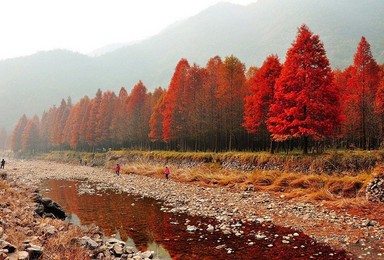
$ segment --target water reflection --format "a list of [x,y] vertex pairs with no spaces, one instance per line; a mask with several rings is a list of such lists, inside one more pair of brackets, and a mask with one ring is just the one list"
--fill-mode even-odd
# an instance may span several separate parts
[[[88,225],[93,223],[101,227],[106,236],[114,235],[141,251],[149,250],[154,251],[159,258],[164,259],[301,259],[307,259],[312,256],[318,259],[347,259],[346,253],[342,251],[336,252],[329,247],[317,243],[303,234],[293,240],[288,244],[282,243],[281,237],[294,232],[290,229],[278,227],[271,224],[265,225],[259,225],[252,223],[246,223],[243,229],[244,235],[240,237],[233,235],[225,235],[221,232],[215,232],[211,233],[205,230],[208,224],[214,225],[218,224],[212,219],[188,216],[184,214],[172,214],[161,211],[161,203],[153,199],[128,195],[124,193],[118,194],[111,191],[102,192],[93,195],[87,194],[78,195],[77,188],[80,182],[59,180],[47,180],[42,185],[43,194],[58,202],[64,208],[68,215],[68,221],[78,225]],[[196,231],[191,233],[186,231],[186,223],[200,228]],[[267,236],[264,240],[258,240],[256,234],[261,232]],[[232,253],[228,255],[228,248],[232,249]]]

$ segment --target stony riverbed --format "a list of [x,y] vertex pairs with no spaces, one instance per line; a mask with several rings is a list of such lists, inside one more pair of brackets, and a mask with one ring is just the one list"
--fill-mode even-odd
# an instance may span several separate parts
[[[279,226],[288,227],[301,231],[318,241],[326,243],[337,249],[344,249],[351,254],[351,258],[377,259],[384,257],[384,227],[372,220],[351,215],[347,213],[337,212],[318,205],[307,203],[294,203],[266,193],[254,192],[236,192],[223,188],[210,188],[176,182],[172,180],[159,179],[135,175],[124,175],[116,176],[111,170],[107,169],[40,161],[19,161],[15,160],[7,163],[7,175],[18,182],[37,187],[42,180],[51,178],[56,179],[79,179],[97,183],[97,186],[83,185],[79,187],[79,193],[93,193],[105,189],[112,189],[119,192],[126,192],[130,194],[154,198],[166,202],[163,211],[180,212],[198,216],[210,217],[216,219],[218,224],[214,226],[207,226],[210,230],[241,236],[243,227],[242,223],[248,222],[255,223],[272,223]],[[293,233],[283,239],[286,244],[297,234]],[[197,227],[192,225],[187,227],[192,231]],[[261,238],[265,234],[256,234]]]

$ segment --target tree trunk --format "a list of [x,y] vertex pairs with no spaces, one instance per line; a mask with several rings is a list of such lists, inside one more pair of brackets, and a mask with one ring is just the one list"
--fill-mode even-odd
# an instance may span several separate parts
[[303,139],[303,154],[308,154],[308,136],[304,136]]

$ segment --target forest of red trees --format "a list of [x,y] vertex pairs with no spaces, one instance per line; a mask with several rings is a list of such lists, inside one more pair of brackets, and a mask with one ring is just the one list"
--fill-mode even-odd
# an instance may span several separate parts
[[70,98],[63,100],[58,107],[52,107],[39,118],[37,115],[29,119],[23,114],[9,139],[13,151],[31,152],[48,151],[58,149],[71,149],[85,151],[93,151],[101,149],[162,149],[186,151],[266,151],[300,149],[307,154],[312,147],[320,151],[325,147],[342,148],[376,149],[382,146],[384,125],[384,65],[378,65],[372,55],[369,44],[363,36],[358,45],[352,64],[343,70],[332,70],[323,45],[318,36],[313,34],[305,24],[298,29],[297,37],[288,50],[283,65],[275,55],[268,56],[260,68],[252,67],[246,71],[243,63],[232,55],[223,60],[217,56],[210,59],[204,68],[190,63],[185,59],[181,59],[178,63],[167,90],[160,87],[149,93],[142,81],[137,83],[129,94],[123,86],[117,96],[114,92],[98,90],[94,98],[84,97],[74,105]]

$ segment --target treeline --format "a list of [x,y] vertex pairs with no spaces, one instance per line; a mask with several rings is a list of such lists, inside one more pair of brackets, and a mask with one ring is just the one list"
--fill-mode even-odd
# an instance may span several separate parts
[[228,56],[223,60],[217,56],[210,59],[204,68],[190,63],[185,59],[181,59],[177,65],[167,90],[160,87],[149,93],[141,81],[136,84],[129,94],[123,86],[118,94],[110,91],[103,92],[99,89],[94,98],[84,97],[76,104],[72,104],[70,98],[62,101],[59,107],[53,107],[43,113],[41,120],[37,115],[30,119],[23,115],[20,119],[11,136],[11,148],[15,151],[31,152],[59,149],[69,149],[88,151],[113,148],[188,150],[199,151],[258,150],[275,150],[299,148],[308,153],[310,148],[323,149],[325,145],[332,147],[371,149],[379,148],[383,140],[384,114],[384,65],[378,65],[372,56],[369,43],[362,37],[355,54],[353,64],[343,70],[332,71],[323,45],[318,36],[313,34],[304,24],[298,30],[297,37],[287,52],[285,62],[281,64],[278,57],[274,55],[268,56],[260,68],[250,67],[247,72],[242,62],[234,56]]

